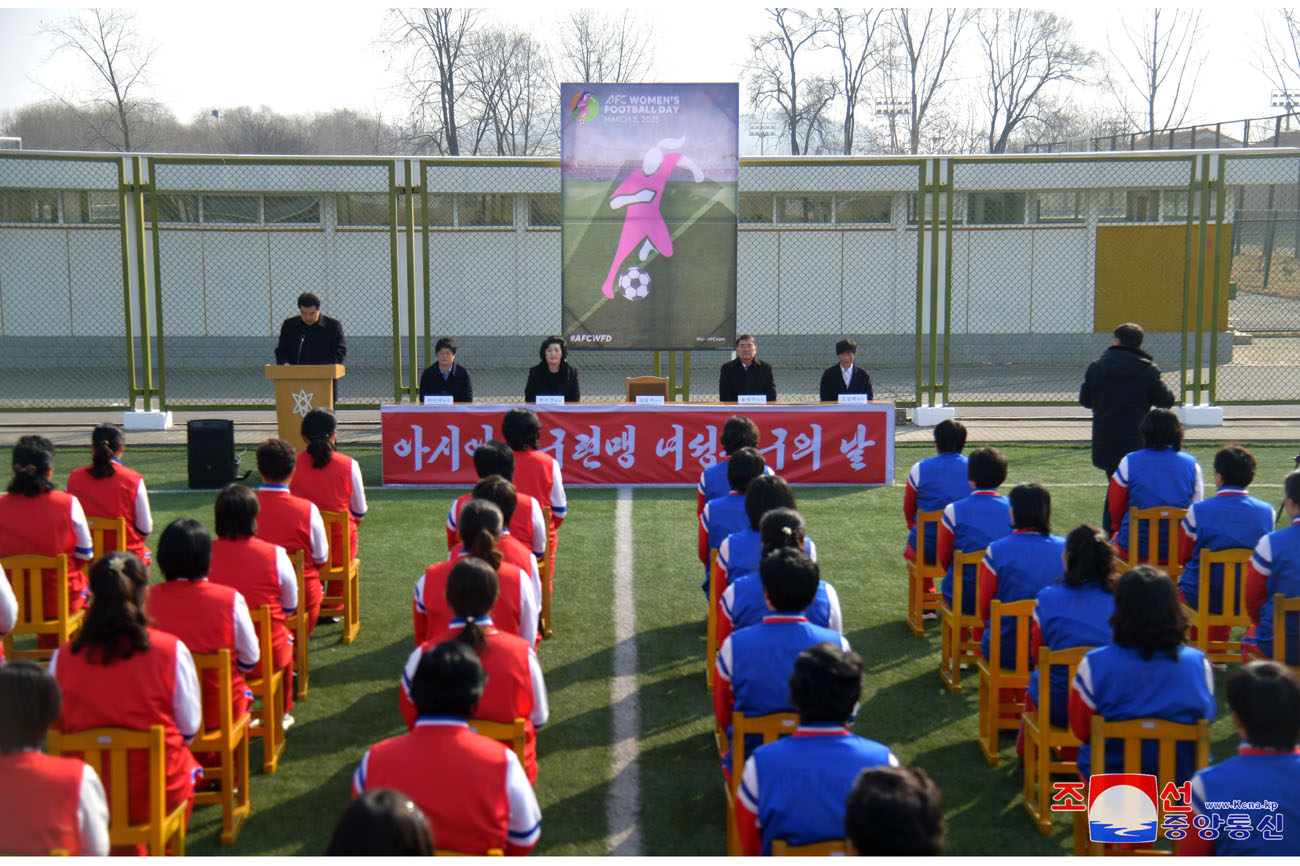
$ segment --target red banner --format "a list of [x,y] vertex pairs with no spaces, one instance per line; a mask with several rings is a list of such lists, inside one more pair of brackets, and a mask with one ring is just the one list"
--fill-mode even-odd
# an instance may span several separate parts
[[[894,407],[892,403],[862,404],[752,405],[667,404],[663,406],[626,404],[533,405],[542,425],[541,449],[558,459],[566,485],[696,485],[702,469],[715,464],[722,455],[720,436],[726,418],[738,413],[754,419],[761,431],[759,447],[769,467],[792,483],[877,485],[892,484],[894,473]],[[509,405],[468,405],[452,406],[388,406],[382,407],[383,485],[472,485],[477,479],[471,458],[474,450],[488,438],[502,439],[499,425]]]

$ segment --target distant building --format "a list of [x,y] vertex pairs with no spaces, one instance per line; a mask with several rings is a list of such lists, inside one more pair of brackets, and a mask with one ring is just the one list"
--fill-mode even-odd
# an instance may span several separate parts
[[0,150],[22,150],[22,141],[21,137],[0,136]]

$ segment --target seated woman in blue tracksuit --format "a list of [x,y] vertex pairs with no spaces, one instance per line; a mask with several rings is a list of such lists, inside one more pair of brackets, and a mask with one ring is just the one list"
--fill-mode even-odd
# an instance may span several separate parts
[[[1203,498],[1203,481],[1201,469],[1194,457],[1180,450],[1183,439],[1183,428],[1176,414],[1170,410],[1157,408],[1150,411],[1141,423],[1140,430],[1144,447],[1123,457],[1116,472],[1111,476],[1107,501],[1112,526],[1118,527],[1112,539],[1122,559],[1127,558],[1130,544],[1137,543],[1142,562],[1146,561],[1147,541],[1145,526],[1139,527],[1138,539],[1130,540],[1129,511],[1130,507],[1142,509],[1165,506],[1186,509]],[[1167,538],[1163,526],[1157,549],[1160,562],[1168,562],[1176,551],[1178,538]]]

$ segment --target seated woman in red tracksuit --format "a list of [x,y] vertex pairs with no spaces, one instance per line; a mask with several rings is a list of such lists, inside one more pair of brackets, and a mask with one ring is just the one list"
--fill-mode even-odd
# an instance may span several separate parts
[[125,518],[125,542],[109,535],[107,548],[112,549],[120,543],[123,548],[137,554],[148,565],[151,561],[151,553],[144,541],[152,530],[152,516],[147,490],[141,474],[121,464],[121,458],[126,446],[122,431],[111,425],[99,425],[92,432],[92,465],[72,470],[66,485],[68,493],[77,497],[88,517]]

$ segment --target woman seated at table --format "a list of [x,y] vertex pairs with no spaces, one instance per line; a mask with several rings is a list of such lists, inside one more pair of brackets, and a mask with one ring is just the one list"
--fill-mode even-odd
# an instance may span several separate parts
[[530,368],[525,389],[525,402],[534,403],[539,395],[555,395],[562,396],[566,403],[581,401],[577,369],[567,363],[567,344],[561,336],[551,335],[544,340],[539,351],[540,363]]

